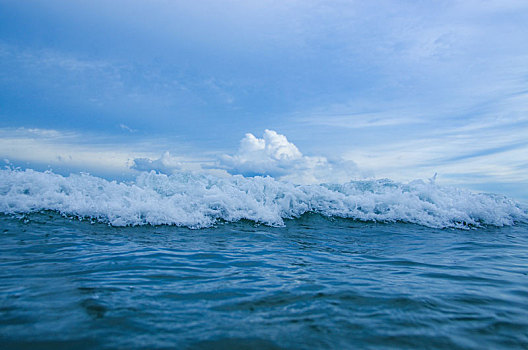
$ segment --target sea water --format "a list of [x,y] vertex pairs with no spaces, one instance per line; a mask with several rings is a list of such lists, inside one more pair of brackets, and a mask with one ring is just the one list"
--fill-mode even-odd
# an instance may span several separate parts
[[0,173],[0,349],[67,348],[298,349],[358,348],[377,349],[409,348],[462,349],[526,349],[528,345],[528,216],[526,207],[505,197],[439,186],[430,181],[417,181],[405,184],[385,180],[352,182],[344,185],[294,185],[267,178],[220,177],[190,174],[163,175],[146,172],[130,183],[109,181],[85,174],[65,177],[49,172],[5,170]]

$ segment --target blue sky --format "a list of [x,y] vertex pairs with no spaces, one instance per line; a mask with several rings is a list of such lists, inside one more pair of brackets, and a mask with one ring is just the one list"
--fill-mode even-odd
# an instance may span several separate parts
[[528,2],[524,1],[228,1],[120,1],[20,1],[0,0],[0,156],[13,165],[66,172],[84,171],[109,177],[126,177],[150,168],[165,172],[187,170],[238,173],[247,175],[268,174],[298,182],[342,181],[348,178],[385,177],[401,181],[430,177],[437,172],[439,182],[510,195],[522,199],[528,199],[528,24]]

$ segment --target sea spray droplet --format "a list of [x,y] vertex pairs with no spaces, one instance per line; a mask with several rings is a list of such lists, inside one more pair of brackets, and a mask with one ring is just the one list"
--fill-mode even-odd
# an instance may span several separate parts
[[234,221],[245,219],[273,226],[282,226],[285,218],[296,218],[306,213],[312,213],[366,221],[393,222],[399,221],[440,228],[452,227],[457,228],[486,225],[504,226],[528,221],[528,210],[514,201],[503,196],[477,193],[458,188],[439,186],[432,182],[414,181],[407,184],[384,180],[354,181],[339,185],[297,185],[276,180],[270,177],[256,177],[248,178],[241,176],[219,177],[208,174],[177,173],[169,176],[153,172],[140,174],[134,183],[122,183],[84,174],[65,177],[51,172],[25,171],[6,169],[0,171],[0,211],[5,214],[24,213],[51,210],[67,215],[93,219],[116,226],[153,225],[175,225],[196,228],[209,227],[219,220]]

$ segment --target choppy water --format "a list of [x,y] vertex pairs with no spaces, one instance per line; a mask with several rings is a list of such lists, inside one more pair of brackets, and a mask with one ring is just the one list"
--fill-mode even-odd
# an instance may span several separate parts
[[208,174],[179,173],[169,176],[152,172],[140,174],[134,182],[122,183],[84,174],[65,177],[51,172],[23,171],[2,168],[0,172],[0,213],[28,213],[51,209],[70,216],[87,218],[117,226],[158,225],[164,224],[197,228],[209,227],[220,221],[232,222],[245,219],[273,226],[282,226],[285,219],[297,218],[305,213],[317,213],[325,216],[348,218],[365,221],[414,223],[430,227],[441,228],[453,227],[457,228],[478,227],[484,225],[504,226],[521,222],[528,223],[528,207],[500,195],[473,192],[463,189],[436,185],[433,180],[426,182],[419,180],[406,183],[399,183],[387,179],[377,180],[353,181],[343,184],[297,185],[268,177],[216,176]]
[[119,348],[240,349],[323,349],[364,348],[368,349],[419,348],[452,349],[463,348],[528,349],[528,227],[525,223],[499,228],[491,226],[468,230],[438,229],[403,223],[367,223],[308,214],[294,220],[285,220],[285,227],[269,227],[245,220],[197,230],[172,226],[111,227],[105,224],[67,219],[53,212],[25,214],[20,218],[0,214],[0,349]]

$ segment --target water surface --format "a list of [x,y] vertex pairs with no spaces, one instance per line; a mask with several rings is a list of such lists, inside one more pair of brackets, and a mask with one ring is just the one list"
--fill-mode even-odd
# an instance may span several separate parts
[[524,224],[504,228],[488,227],[467,230],[430,228],[406,223],[368,223],[309,214],[295,220],[286,220],[285,227],[272,227],[241,221],[198,230],[172,226],[117,227],[65,218],[53,212],[41,212],[15,217],[0,214],[0,345],[3,349],[20,348],[78,349],[89,348],[277,349],[352,348],[383,349],[413,348],[456,349],[528,349],[528,226]]

